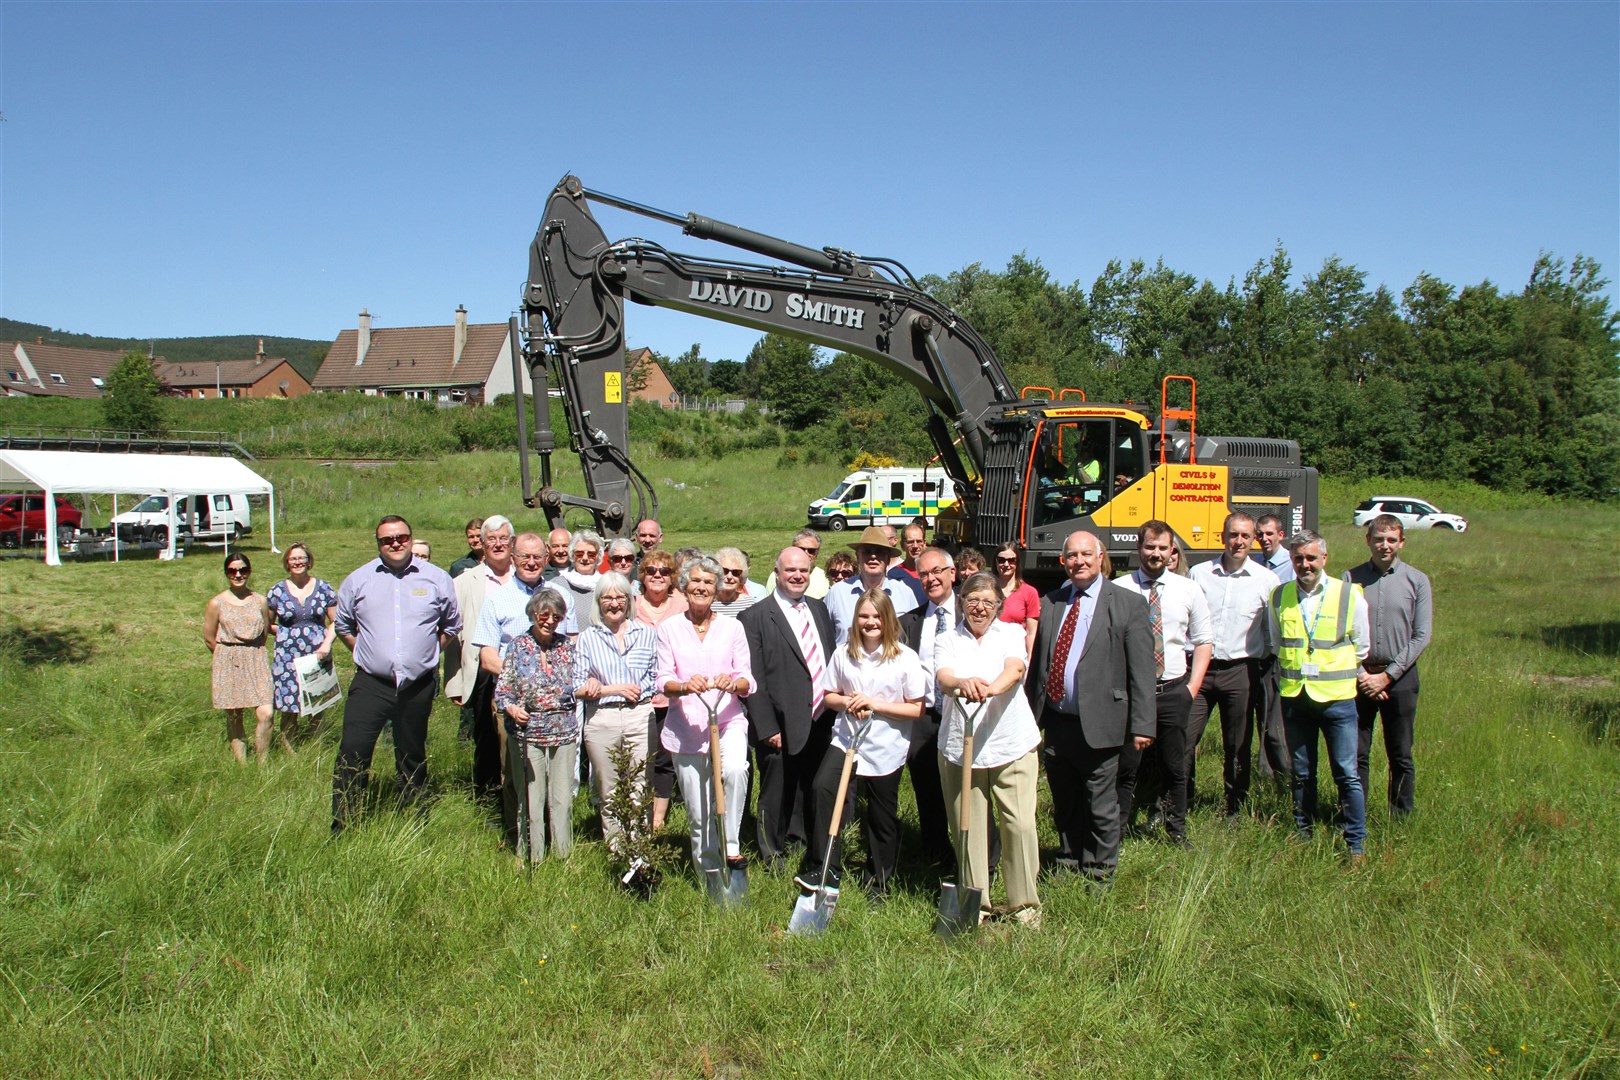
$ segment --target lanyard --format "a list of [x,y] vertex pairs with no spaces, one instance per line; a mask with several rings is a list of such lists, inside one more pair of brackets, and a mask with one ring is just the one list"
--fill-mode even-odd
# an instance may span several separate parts
[[1314,616],[1307,621],[1304,618],[1304,597],[1301,598],[1301,621],[1305,623],[1306,635],[1307,655],[1311,655],[1314,651],[1315,628],[1319,622],[1322,610],[1326,603],[1326,590],[1324,585]]

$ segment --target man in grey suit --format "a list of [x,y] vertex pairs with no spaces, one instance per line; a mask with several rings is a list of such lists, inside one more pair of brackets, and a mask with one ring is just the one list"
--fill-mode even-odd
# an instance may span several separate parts
[[1025,686],[1035,715],[1045,734],[1044,754],[1060,835],[1087,878],[1104,886],[1113,880],[1123,830],[1116,787],[1121,750],[1129,737],[1138,752],[1152,744],[1156,733],[1156,670],[1147,603],[1140,597],[1101,578],[1105,549],[1095,534],[1077,530],[1065,540],[1062,559],[1070,581],[1043,597],[1031,668],[1034,675]]
[[806,845],[815,819],[813,781],[831,739],[831,713],[821,705],[827,688],[826,672],[834,642],[833,623],[823,602],[806,596],[813,560],[806,551],[792,545],[781,552],[775,564],[775,590],[740,614],[750,653],[755,687],[745,700],[759,783],[756,829],[758,850],[768,869],[784,868],[790,844]]

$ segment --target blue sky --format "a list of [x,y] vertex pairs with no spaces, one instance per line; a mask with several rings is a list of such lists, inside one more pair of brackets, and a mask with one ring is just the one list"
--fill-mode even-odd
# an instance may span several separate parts
[[[1299,278],[1335,254],[1398,292],[1423,271],[1460,286],[1489,279],[1508,291],[1521,288],[1539,251],[1589,255],[1620,276],[1620,3],[621,4],[42,4],[6,0],[0,21],[0,314],[84,333],[165,337],[256,332],[331,339],[368,307],[378,326],[446,324],[459,303],[478,321],[503,321],[517,302],[530,240],[549,191],[569,171],[595,188],[680,213],[694,211],[817,247],[830,244],[898,259],[916,273],[948,273],[977,261],[998,270],[1019,251],[1041,261],[1059,282],[1089,285],[1111,258],[1155,260],[1222,285],[1285,244]],[[636,307],[629,322],[630,340],[674,354],[699,341],[710,358],[741,358],[756,335],[718,322]],[[600,209],[608,237],[649,236],[682,251],[732,254],[645,219]]]

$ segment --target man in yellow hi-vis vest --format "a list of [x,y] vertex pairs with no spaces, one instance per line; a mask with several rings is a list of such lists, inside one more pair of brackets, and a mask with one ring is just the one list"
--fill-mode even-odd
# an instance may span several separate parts
[[1308,839],[1317,808],[1316,777],[1319,733],[1328,748],[1332,774],[1339,793],[1339,820],[1352,866],[1364,862],[1365,794],[1357,769],[1358,716],[1355,702],[1359,665],[1369,650],[1368,608],[1359,586],[1326,576],[1327,540],[1307,529],[1295,534],[1287,544],[1296,579],[1279,585],[1272,594],[1273,640],[1279,643],[1278,660],[1285,729],[1291,761],[1291,784],[1297,830]]

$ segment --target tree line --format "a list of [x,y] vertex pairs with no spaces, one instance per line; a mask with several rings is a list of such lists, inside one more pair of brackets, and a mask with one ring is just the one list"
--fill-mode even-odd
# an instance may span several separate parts
[[[1291,259],[1282,246],[1223,288],[1157,263],[1111,261],[1090,287],[1055,282],[1038,261],[1018,254],[999,272],[975,264],[949,275],[923,278],[923,288],[964,316],[994,348],[1015,386],[1078,387],[1093,401],[1138,402],[1157,412],[1163,375],[1184,373],[1198,380],[1199,431],[1298,440],[1305,460],[1328,474],[1474,481],[1490,487],[1604,498],[1620,492],[1620,317],[1611,308],[1600,266],[1589,258],[1538,257],[1522,290],[1506,293],[1490,282],[1458,288],[1424,273],[1397,296],[1383,285],[1369,290],[1365,273],[1334,256],[1295,286]],[[696,345],[664,366],[677,390],[687,397],[713,393],[759,399],[786,426],[842,455],[866,451],[915,460],[932,454],[916,394],[862,359],[770,333],[742,361],[706,360]]]

